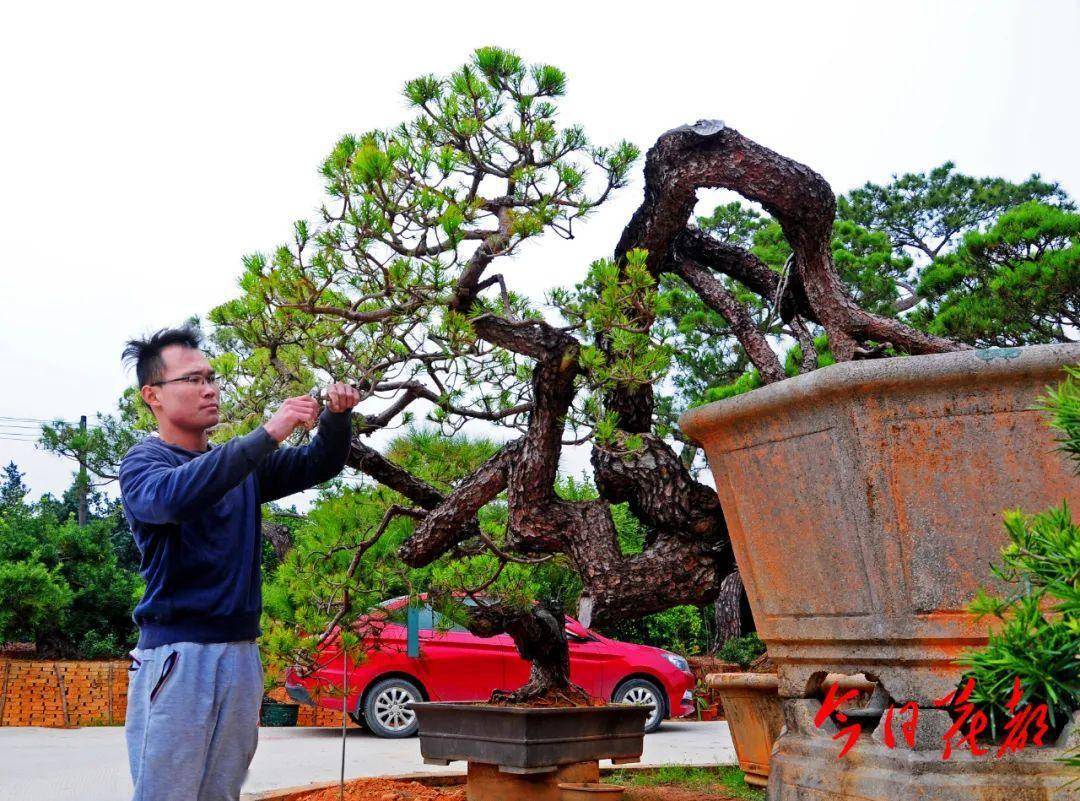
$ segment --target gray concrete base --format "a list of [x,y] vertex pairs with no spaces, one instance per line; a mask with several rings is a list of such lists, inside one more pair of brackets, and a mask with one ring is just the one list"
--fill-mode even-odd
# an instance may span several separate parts
[[[818,729],[812,724],[821,702],[811,699],[785,701],[785,727],[774,749],[768,792],[769,801],[988,801],[1080,801],[1080,772],[1055,760],[1080,746],[1080,713],[1075,714],[1053,747],[1027,749],[995,759],[994,753],[976,757],[966,750],[954,750],[948,760],[942,760],[942,736],[949,727],[948,716],[943,710],[921,709],[913,749],[898,730],[894,732],[895,747],[891,750],[884,745],[884,719],[876,732],[863,732],[854,747],[842,758],[838,757],[846,738],[832,740],[838,729],[828,720]],[[894,715],[894,729],[900,723]]]

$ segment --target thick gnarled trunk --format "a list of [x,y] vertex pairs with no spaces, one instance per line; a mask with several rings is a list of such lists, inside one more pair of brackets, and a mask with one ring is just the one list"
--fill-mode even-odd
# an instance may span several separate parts
[[713,647],[717,648],[730,639],[737,638],[749,633],[752,625],[748,602],[740,573],[736,570],[729,574],[722,580],[719,592],[714,604],[715,637]]
[[482,637],[489,637],[505,633],[513,639],[519,655],[530,663],[530,677],[523,686],[514,690],[496,689],[491,696],[492,703],[529,704],[540,703],[582,705],[593,701],[584,690],[571,682],[569,650],[565,632],[565,613],[551,601],[543,601],[530,609],[522,610],[499,604],[480,605],[470,608],[467,626],[472,633]]

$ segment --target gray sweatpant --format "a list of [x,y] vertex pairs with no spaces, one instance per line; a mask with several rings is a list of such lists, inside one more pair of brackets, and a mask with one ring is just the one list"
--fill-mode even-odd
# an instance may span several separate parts
[[257,745],[259,709],[263,692],[263,678],[257,643],[250,641],[211,644],[180,642],[149,649],[133,649],[125,728],[135,801],[236,801]]

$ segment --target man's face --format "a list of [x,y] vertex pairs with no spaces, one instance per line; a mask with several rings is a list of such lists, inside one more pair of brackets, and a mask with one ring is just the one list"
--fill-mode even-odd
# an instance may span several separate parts
[[219,423],[219,390],[217,386],[204,381],[199,384],[170,380],[192,375],[200,375],[207,379],[213,375],[213,369],[202,351],[175,344],[163,348],[160,354],[164,364],[164,370],[158,381],[170,382],[144,386],[141,390],[143,397],[151,407],[159,420],[166,419],[177,428],[193,431],[203,431]]

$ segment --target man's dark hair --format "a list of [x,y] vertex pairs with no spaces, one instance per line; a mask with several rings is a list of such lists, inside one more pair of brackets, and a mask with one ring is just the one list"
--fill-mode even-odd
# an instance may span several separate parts
[[196,350],[201,347],[202,335],[198,330],[190,326],[184,326],[179,328],[161,329],[144,340],[132,339],[127,342],[122,357],[122,362],[129,365],[135,363],[137,381],[139,387],[162,380],[164,376],[164,363],[161,357],[161,350],[169,345],[180,344]]

